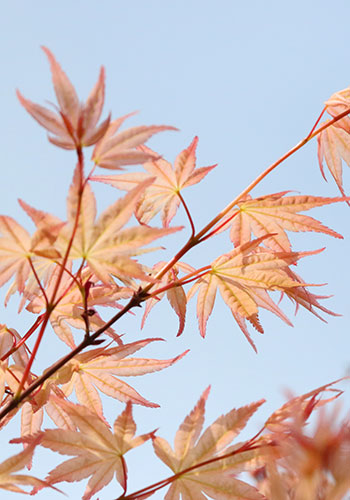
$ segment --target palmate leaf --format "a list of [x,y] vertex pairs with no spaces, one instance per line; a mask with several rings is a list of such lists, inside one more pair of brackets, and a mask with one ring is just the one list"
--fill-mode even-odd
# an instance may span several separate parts
[[[244,482],[235,478],[234,475],[248,468],[250,462],[255,462],[260,452],[259,450],[250,451],[246,450],[241,452],[235,447],[227,447],[245,426],[248,420],[264,401],[262,400],[238,409],[234,409],[219,418],[202,433],[205,411],[205,403],[208,396],[209,390],[207,389],[191,412],[180,426],[175,436],[174,451],[166,440],[157,436],[152,439],[156,455],[178,476],[172,481],[169,489],[165,496],[165,500],[172,500],[187,499],[205,500],[207,494],[212,499],[237,500],[260,500],[264,498],[255,488]],[[236,453],[231,456],[225,456],[235,449]],[[224,454],[225,458],[216,460]]]
[[64,462],[51,471],[47,478],[47,482],[51,485],[64,481],[70,482],[79,481],[91,476],[82,500],[88,500],[111,481],[114,475],[125,492],[127,481],[127,469],[124,456],[128,451],[142,444],[153,436],[149,433],[135,437],[136,425],[133,419],[131,403],[127,404],[125,409],[117,418],[114,423],[114,433],[112,433],[107,424],[94,413],[84,406],[74,404],[67,401],[60,402],[78,430],[77,431],[60,429],[47,430],[40,435],[41,445],[52,450],[65,455],[71,455],[75,457]]
[[252,346],[256,350],[245,326],[245,320],[249,321],[259,332],[264,333],[258,318],[259,307],[265,308],[276,314],[288,323],[288,320],[279,309],[269,298],[265,292],[274,290],[285,291],[302,288],[305,284],[296,279],[290,274],[288,266],[302,257],[320,252],[275,252],[258,246],[270,235],[268,235],[239,246],[227,254],[221,256],[212,262],[210,271],[198,280],[188,293],[190,299],[198,290],[197,311],[200,333],[204,338],[206,331],[206,324],[214,306],[217,290],[219,290],[223,299],[228,306],[243,332]]
[[[251,240],[252,233],[257,237],[261,237],[270,233],[270,236],[264,240],[264,245],[278,252],[286,252],[291,251],[291,246],[286,231],[301,232],[309,231],[314,232],[321,232],[337,238],[343,238],[341,235],[325,226],[319,221],[308,216],[296,213],[336,202],[345,201],[344,198],[328,198],[305,195],[293,196],[286,196],[288,191],[268,195],[253,199],[249,196],[238,203],[238,214],[236,207],[219,223],[223,230],[231,226],[230,233],[230,238],[236,247]],[[224,225],[225,219],[229,222]]]
[[70,371],[70,381],[63,385],[62,389],[66,396],[70,395],[74,389],[79,402],[98,414],[102,417],[102,403],[97,389],[107,395],[124,402],[130,402],[149,407],[158,407],[159,405],[151,402],[142,397],[139,393],[128,384],[121,380],[116,376],[137,376],[161,370],[170,366],[182,358],[189,351],[187,351],[172,359],[164,360],[126,357],[153,342],[163,339],[147,339],[107,349],[103,348],[94,349],[76,356],[63,368],[65,374]]
[[[23,296],[18,310],[21,311],[28,297],[40,290],[37,280],[39,278],[45,286],[56,264],[60,259],[61,255],[54,245],[56,239],[60,230],[64,224],[60,219],[45,212],[38,210],[19,200],[19,204],[35,223],[37,229],[32,236],[23,227],[10,217],[6,216],[0,216],[0,252],[0,287],[14,277],[5,298],[5,306],[12,294],[18,291]],[[33,272],[32,265],[35,270],[36,278]]]
[[[180,230],[180,227],[174,228],[131,227],[122,228],[130,219],[143,192],[153,180],[149,179],[139,185],[132,190],[105,210],[96,221],[96,204],[94,195],[89,185],[85,186],[82,198],[79,215],[79,222],[70,255],[71,259],[84,259],[92,272],[105,284],[114,283],[113,276],[129,285],[132,278],[148,279],[141,265],[131,258],[140,252],[140,247],[148,244],[154,240]],[[74,227],[75,223],[79,189],[78,175],[76,171],[68,196],[67,207],[68,223],[61,231],[57,241],[57,245],[63,254],[66,249]]]
[[66,149],[74,149],[79,146],[89,146],[96,143],[105,133],[109,125],[110,117],[105,120],[97,127],[97,123],[100,118],[104,102],[105,86],[105,72],[103,67],[101,68],[98,80],[91,92],[85,104],[81,106],[79,99],[73,86],[51,52],[46,47],[42,47],[47,56],[50,64],[54,88],[59,107],[57,114],[46,108],[32,102],[24,98],[18,90],[17,95],[20,102],[27,111],[38,123],[49,131],[53,135],[49,135],[49,141],[59,147]]
[[[201,181],[215,166],[196,168],[196,150],[199,138],[195,137],[191,144],[177,156],[173,166],[164,159],[156,159],[146,162],[143,166],[147,173],[144,172],[105,176],[93,176],[92,180],[103,182],[120,189],[129,191],[148,179],[153,179],[152,184],[146,188],[137,206],[136,212],[136,216],[141,223],[146,224],[160,211],[164,228],[168,227],[172,219],[175,215],[180,204],[180,200],[179,193],[185,188],[193,185]],[[153,151],[145,147],[139,149],[143,154],[147,154],[157,156]]]

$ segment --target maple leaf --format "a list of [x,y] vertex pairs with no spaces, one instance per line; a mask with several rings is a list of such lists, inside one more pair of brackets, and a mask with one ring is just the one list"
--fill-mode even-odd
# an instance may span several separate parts
[[78,431],[66,429],[50,429],[43,432],[40,436],[42,446],[65,455],[71,455],[75,457],[64,462],[51,471],[46,479],[50,485],[64,481],[70,482],[78,481],[91,476],[82,500],[88,500],[111,481],[114,475],[125,492],[127,483],[127,469],[124,456],[128,451],[142,444],[152,437],[152,432],[135,437],[136,427],[132,414],[132,404],[128,403],[125,409],[117,418],[114,423],[114,434],[109,428],[106,423],[86,407],[61,400],[60,404],[64,406],[66,412],[72,420]]
[[232,251],[219,257],[211,263],[211,270],[197,281],[187,295],[190,299],[198,290],[197,311],[200,333],[204,338],[206,330],[206,324],[214,306],[217,289],[219,289],[223,299],[230,309],[242,330],[255,350],[255,348],[241,319],[247,319],[259,332],[263,333],[258,316],[258,307],[264,307],[286,320],[277,307],[271,303],[265,294],[261,294],[258,290],[278,290],[283,291],[303,285],[298,281],[294,280],[288,273],[288,265],[295,263],[300,258],[311,253],[309,252],[273,252],[258,246],[269,236],[265,236],[239,246]]
[[79,402],[99,414],[102,418],[102,403],[96,387],[105,394],[123,402],[130,402],[149,407],[158,407],[159,405],[151,402],[142,397],[136,390],[115,376],[137,376],[161,370],[170,366],[182,358],[188,350],[172,359],[164,360],[126,357],[151,343],[163,339],[146,339],[108,349],[102,347],[76,356],[64,367],[64,373],[71,372],[70,381],[62,385],[62,390],[66,396],[70,395],[74,389]]
[[[271,194],[253,199],[249,195],[243,200],[238,203],[238,208],[233,208],[229,214],[219,223],[223,230],[231,226],[230,233],[230,238],[236,247],[251,240],[251,233],[258,237],[270,234],[270,236],[264,240],[264,244],[270,248],[278,252],[282,251],[286,252],[291,251],[291,246],[285,230],[297,232],[303,231],[321,232],[337,238],[343,238],[341,235],[330,229],[311,217],[299,214],[296,212],[304,211],[317,207],[337,202],[344,201],[344,198],[328,198],[305,195],[293,196],[289,196],[285,197],[288,191]],[[224,224],[227,219],[228,223]]]
[[161,125],[141,126],[132,127],[121,132],[117,133],[124,120],[131,115],[126,115],[111,122],[106,132],[103,137],[96,145],[91,158],[94,163],[100,167],[115,170],[122,170],[124,165],[130,165],[141,164],[151,159],[158,158],[160,156],[148,149],[139,149],[143,144],[155,134],[167,130],[178,130],[174,127]]
[[28,297],[40,290],[37,279],[40,279],[45,287],[49,277],[61,255],[54,245],[57,236],[64,223],[56,217],[36,209],[19,200],[20,205],[32,219],[37,228],[32,236],[19,224],[13,218],[6,216],[0,216],[0,258],[0,287],[13,277],[15,278],[8,291],[5,298],[5,306],[10,298],[17,291],[24,295],[20,304],[19,312],[23,307]]
[[[142,166],[148,173],[132,173],[119,175],[103,176],[93,176],[92,180],[103,182],[120,189],[129,191],[147,179],[154,179],[153,184],[146,188],[137,206],[136,216],[141,223],[146,224],[159,212],[161,211],[163,226],[168,227],[172,219],[175,215],[180,204],[180,200],[179,193],[185,188],[193,185],[201,181],[216,165],[200,168],[196,168],[196,150],[199,138],[195,137],[191,144],[177,156],[173,166],[164,159],[157,159],[147,162]],[[153,151],[144,147],[139,150],[152,156],[156,155]]]
[[329,170],[343,196],[346,196],[343,189],[342,170],[342,160],[346,162],[349,167],[350,165],[350,135],[348,131],[334,124],[322,131],[318,136],[318,157],[320,169],[323,177],[326,181],[323,164],[323,158],[325,160]]
[[181,494],[183,498],[205,499],[207,495],[213,498],[243,500],[260,500],[264,498],[255,488],[244,482],[235,478],[234,474],[250,467],[248,462],[255,461],[260,452],[259,450],[250,451],[242,446],[227,447],[245,426],[248,420],[264,401],[262,400],[229,412],[221,416],[201,434],[204,421],[205,409],[205,404],[209,391],[209,387],[203,394],[197,404],[180,426],[175,436],[174,445],[174,451],[165,439],[155,436],[152,440],[156,455],[176,474],[176,478],[172,480],[170,488],[165,496],[165,500],[179,500]]
[[79,147],[93,145],[103,136],[109,126],[110,116],[97,127],[97,123],[100,118],[104,102],[105,84],[104,86],[105,72],[103,67],[101,68],[98,80],[91,92],[85,104],[81,106],[79,99],[73,86],[68,78],[57,62],[52,53],[46,47],[42,47],[47,56],[50,64],[54,88],[59,107],[57,114],[46,108],[32,102],[24,98],[18,90],[17,95],[20,102],[27,111],[38,123],[49,131],[53,135],[49,135],[49,141],[59,147],[70,150]]
[[[139,247],[147,244],[156,239],[182,229],[181,227],[173,228],[131,227],[121,229],[129,220],[144,189],[150,184],[151,180],[146,180],[113,204],[102,213],[96,222],[96,206],[95,197],[89,185],[85,186],[82,198],[79,216],[79,224],[75,234],[74,242],[70,254],[70,259],[83,258],[92,271],[104,284],[114,283],[113,275],[127,284],[131,284],[131,278],[147,279],[142,266],[130,257],[140,253]],[[78,204],[79,183],[77,169],[67,199],[68,223],[61,231],[57,243],[62,252],[66,249],[74,227],[76,218],[76,212]]]

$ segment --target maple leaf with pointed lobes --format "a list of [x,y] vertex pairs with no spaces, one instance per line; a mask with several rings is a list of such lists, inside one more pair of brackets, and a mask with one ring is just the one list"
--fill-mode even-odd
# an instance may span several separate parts
[[105,284],[114,283],[113,275],[128,285],[132,284],[132,278],[149,279],[140,264],[130,258],[144,251],[138,248],[154,240],[182,229],[182,227],[171,228],[133,227],[123,228],[133,214],[139,199],[143,192],[153,180],[149,179],[139,185],[109,207],[102,213],[96,222],[96,204],[95,197],[89,185],[85,186],[82,197],[81,204],[79,204],[79,177],[76,170],[67,201],[68,223],[61,231],[56,244],[63,254],[67,247],[75,224],[77,207],[80,206],[79,221],[69,259],[84,259],[92,272]]
[[267,235],[239,246],[227,254],[221,256],[212,262],[210,271],[196,282],[190,290],[187,297],[189,300],[198,290],[197,311],[200,333],[204,338],[206,331],[206,324],[214,306],[217,289],[219,289],[223,300],[227,304],[241,329],[254,349],[256,349],[246,329],[244,320],[248,320],[259,332],[264,333],[258,318],[258,308],[263,307],[276,314],[288,323],[288,319],[283,314],[276,305],[272,304],[265,294],[261,294],[259,290],[271,291],[276,290],[284,291],[298,287],[306,286],[305,284],[293,279],[288,273],[289,265],[295,263],[299,258],[319,252],[275,252],[258,246],[270,235]]
[[[151,219],[159,212],[161,211],[163,226],[168,227],[172,219],[175,215],[180,204],[180,200],[179,193],[185,188],[193,185],[201,181],[216,165],[200,168],[196,168],[196,150],[199,138],[195,137],[191,144],[177,156],[173,166],[164,159],[157,159],[147,162],[142,166],[148,173],[134,173],[106,176],[93,176],[92,180],[106,183],[120,189],[129,191],[147,179],[153,178],[154,182],[145,190],[137,206],[135,215],[142,224],[148,224]],[[143,147],[139,150],[145,153],[157,155],[148,148]]]
[[[192,411],[180,426],[175,436],[174,451],[165,439],[157,436],[152,438],[155,453],[176,475],[166,495],[164,500],[179,500],[181,494],[183,498],[203,500],[208,496],[212,498],[239,500],[260,500],[264,498],[255,488],[244,482],[235,478],[234,475],[250,467],[248,462],[255,461],[260,452],[259,450],[245,450],[240,452],[237,446],[227,447],[245,426],[248,420],[264,401],[262,400],[238,409],[234,409],[220,417],[201,434],[204,421],[205,409],[205,404],[209,391],[209,387],[204,393]],[[227,454],[236,450],[229,458]],[[219,456],[225,457],[218,460]]]
[[56,262],[61,256],[54,244],[60,230],[64,224],[60,219],[47,213],[37,210],[19,199],[19,204],[36,225],[37,229],[32,236],[19,224],[13,218],[6,216],[0,216],[0,232],[3,236],[0,239],[0,287],[14,276],[16,276],[8,291],[5,298],[5,306],[13,293],[18,292],[24,295],[19,307],[20,312],[26,300],[26,296],[37,292],[39,288],[36,277],[34,275],[31,265],[32,264],[38,277],[46,284]]
[[88,500],[111,481],[115,475],[125,493],[127,485],[127,468],[124,456],[130,450],[141,445],[152,437],[152,432],[135,437],[136,427],[132,414],[132,404],[128,403],[125,409],[117,418],[114,423],[114,433],[112,433],[107,424],[86,407],[65,401],[60,401],[66,412],[72,420],[78,431],[62,429],[50,429],[40,434],[40,445],[62,454],[76,456],[59,465],[48,474],[47,482],[51,485],[64,481],[70,482],[79,481],[91,476],[82,500]]
[[59,147],[69,150],[84,146],[89,146],[95,144],[105,133],[109,125],[110,117],[105,120],[97,127],[97,123],[100,118],[104,102],[105,86],[105,76],[104,67],[101,68],[99,77],[97,82],[84,105],[80,104],[79,99],[73,86],[50,51],[46,47],[42,47],[47,56],[50,64],[54,88],[59,107],[57,114],[46,108],[32,102],[24,98],[18,90],[17,95],[20,102],[27,111],[40,125],[47,129],[49,133],[54,134],[48,136],[49,141]]
[[187,351],[172,359],[164,360],[127,357],[152,342],[162,340],[157,338],[138,341],[109,349],[103,348],[94,349],[76,356],[64,367],[64,373],[71,372],[70,381],[62,385],[62,390],[66,396],[70,395],[74,389],[79,402],[97,413],[102,417],[102,404],[96,387],[105,394],[123,402],[130,402],[149,407],[158,407],[159,405],[146,400],[129,385],[115,376],[137,376],[161,370],[172,365],[183,357]]
[[[221,222],[220,220],[221,231],[226,229],[231,226],[230,233],[230,237],[235,246],[237,246],[250,241],[252,232],[256,237],[260,237],[270,233],[270,236],[264,240],[264,245],[276,251],[291,251],[291,246],[286,231],[301,232],[309,231],[324,233],[337,238],[343,238],[341,235],[325,226],[317,220],[305,215],[296,213],[336,202],[347,201],[343,198],[328,198],[305,195],[291,196],[284,196],[290,191],[285,191],[252,199],[250,195],[238,203],[238,214],[237,208],[233,208]],[[224,224],[227,219],[227,224]]]

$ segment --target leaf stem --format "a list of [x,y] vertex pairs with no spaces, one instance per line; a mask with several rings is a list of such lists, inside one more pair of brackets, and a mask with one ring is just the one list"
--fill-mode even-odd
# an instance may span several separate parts
[[31,257],[28,257],[28,260],[34,276],[37,283],[44,298],[46,306],[47,307],[49,303],[48,298],[39,278],[36,271],[32,261]]
[[177,194],[184,208],[190,223],[191,227],[191,239],[195,234],[195,229],[193,220],[189,210],[185,201],[183,197],[182,196],[180,191],[179,190]]
[[208,273],[212,266],[208,265],[194,271],[186,275],[179,279],[170,282],[166,285],[160,288],[155,290],[151,293],[146,296],[143,300],[147,300],[151,298],[156,298],[158,294],[162,293],[170,289],[189,283],[194,280]]
[[[13,346],[10,350],[6,352],[0,360],[4,361],[11,355],[19,349],[34,332],[39,326],[43,320],[44,318],[44,314],[40,315],[39,315],[32,326],[18,343],[17,344],[16,340]],[[9,329],[10,333],[12,332]]]

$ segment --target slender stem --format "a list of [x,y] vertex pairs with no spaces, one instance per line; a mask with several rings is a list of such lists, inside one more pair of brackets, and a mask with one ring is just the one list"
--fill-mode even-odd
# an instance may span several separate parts
[[233,214],[220,224],[212,230],[212,231],[201,238],[200,242],[202,242],[208,239],[212,236],[216,234],[236,216],[240,213],[240,210],[238,210],[233,213]]
[[183,197],[182,196],[180,190],[177,194],[180,199],[182,204],[184,208],[190,223],[191,227],[191,236],[192,238],[195,234],[195,230],[194,223],[192,217]]
[[83,167],[84,163],[83,154],[81,148],[77,149],[78,160],[79,182],[80,187],[78,195],[76,214],[73,228],[71,236],[63,259],[62,264],[58,278],[53,292],[51,298],[51,304],[53,304],[60,285],[61,280],[66,267],[69,256],[74,240],[76,232],[78,227],[81,207],[82,198],[84,186],[83,181]]
[[37,283],[44,298],[46,306],[47,307],[49,302],[44,288],[43,287],[39,278],[36,271],[32,261],[31,257],[29,257],[28,260],[34,276]]
[[172,288],[178,287],[188,283],[208,273],[212,266],[208,265],[194,271],[177,280],[171,281],[166,285],[153,291],[153,292],[148,294],[143,300],[147,300],[151,298],[156,298],[159,294],[164,292]]
[[326,106],[325,106],[319,116],[310,132],[308,136],[306,137],[308,138],[310,137],[316,128],[322,117],[326,110]]
[[44,314],[38,316],[31,328],[28,331],[21,340],[17,343],[16,340],[13,346],[10,350],[5,353],[1,359],[1,361],[5,361],[8,357],[18,350],[34,332],[38,327],[40,325],[44,318]]
[[37,338],[31,355],[29,360],[26,366],[20,383],[16,393],[14,397],[15,400],[19,399],[21,393],[29,375],[32,366],[36,355],[38,350],[50,316],[50,309],[47,309]]

